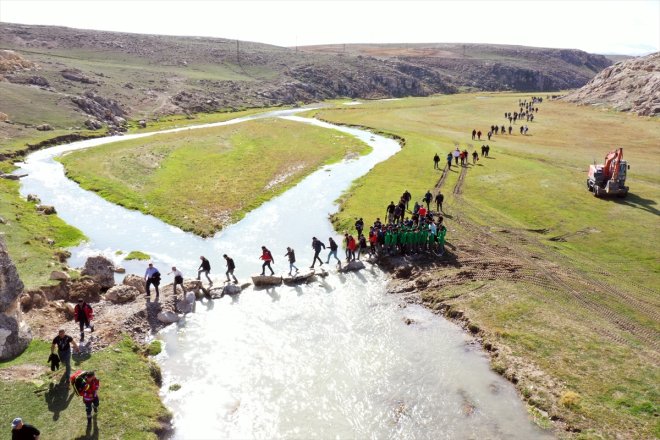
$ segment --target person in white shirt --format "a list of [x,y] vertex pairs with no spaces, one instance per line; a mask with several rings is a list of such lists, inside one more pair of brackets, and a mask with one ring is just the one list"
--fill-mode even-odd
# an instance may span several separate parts
[[185,298],[185,291],[183,283],[183,276],[182,272],[178,270],[175,266],[172,266],[171,271],[168,275],[173,273],[174,277],[173,290],[173,294],[176,295],[177,293],[177,285],[180,285],[182,292],[184,300]]

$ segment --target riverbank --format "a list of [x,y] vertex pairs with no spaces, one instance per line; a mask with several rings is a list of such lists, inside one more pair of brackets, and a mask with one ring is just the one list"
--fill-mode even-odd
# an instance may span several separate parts
[[[350,226],[358,216],[368,224],[385,214],[385,206],[408,188],[416,201],[428,189],[438,188],[445,196],[445,222],[448,228],[448,257],[430,262],[406,261],[404,270],[395,266],[391,290],[460,322],[468,331],[479,336],[491,356],[493,369],[513,381],[541,426],[554,425],[560,437],[595,438],[599,436],[637,438],[654,436],[658,374],[658,279],[654,264],[659,255],[653,244],[658,233],[651,201],[659,199],[658,177],[649,159],[660,155],[653,141],[660,133],[657,121],[553,102],[543,102],[528,135],[500,135],[478,143],[470,140],[470,132],[503,121],[503,112],[516,110],[517,99],[530,98],[525,94],[484,94],[397,101],[393,103],[367,103],[347,109],[319,111],[318,117],[337,123],[366,126],[406,138],[406,146],[393,158],[376,166],[344,195],[335,224]],[[587,165],[616,145],[623,145],[631,168],[629,179],[632,194],[624,201],[595,199],[584,187]],[[489,143],[491,157],[445,175],[433,169],[432,158],[437,151],[443,159],[456,143],[470,151]],[[384,187],[393,189],[384,193],[370,190]],[[640,231],[639,223],[651,226]]]
[[369,153],[370,147],[350,136],[322,128],[281,119],[273,118],[245,122],[235,125],[200,129],[188,132],[156,135],[152,137],[118,142],[68,154],[60,159],[67,171],[67,176],[80,184],[83,188],[94,191],[113,203],[157,217],[166,222],[205,237],[210,236],[229,224],[237,221],[249,211],[298,183],[307,175],[321,166],[339,161],[344,158]]

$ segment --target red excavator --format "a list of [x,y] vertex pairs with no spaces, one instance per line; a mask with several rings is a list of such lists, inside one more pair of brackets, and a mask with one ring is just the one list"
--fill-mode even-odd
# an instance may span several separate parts
[[588,190],[593,192],[594,196],[598,197],[606,195],[616,195],[619,197],[626,197],[629,187],[625,186],[626,173],[629,168],[626,161],[623,160],[623,149],[619,148],[614,151],[612,151],[606,156],[604,164],[596,164],[590,165],[587,182],[587,186]]

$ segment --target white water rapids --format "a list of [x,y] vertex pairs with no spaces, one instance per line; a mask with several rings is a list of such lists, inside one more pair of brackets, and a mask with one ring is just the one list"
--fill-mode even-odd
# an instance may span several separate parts
[[[385,293],[387,278],[379,269],[368,264],[365,271],[343,275],[331,268],[328,278],[297,287],[280,286],[269,290],[246,289],[241,295],[197,304],[197,312],[159,333],[166,347],[158,359],[164,373],[163,400],[174,414],[175,439],[259,438],[533,439],[548,437],[531,423],[512,386],[489,369],[487,357],[460,328],[420,306],[405,304],[399,297]],[[100,252],[126,267],[129,273],[144,274],[144,263],[123,262],[114,251],[140,250],[150,254],[163,275],[175,264],[188,277],[195,276],[200,254],[210,259],[216,286],[224,280],[223,252],[235,258],[238,278],[242,283],[261,270],[259,258],[261,244],[274,251],[276,273],[289,271],[284,253],[287,245],[295,248],[301,271],[312,262],[311,237],[315,236],[326,242],[330,235],[340,242],[327,218],[337,208],[334,202],[353,181],[400,149],[395,141],[360,130],[336,126],[293,116],[294,111],[282,111],[210,125],[226,125],[260,117],[283,117],[336,130],[357,137],[373,147],[372,154],[321,168],[285,193],[269,201],[211,239],[202,239],[149,216],[114,205],[65,178],[62,165],[52,159],[69,151],[153,134],[144,134],[84,141],[33,152],[18,171],[29,175],[22,179],[21,194],[36,193],[45,204],[53,204],[64,221],[81,229],[90,241],[72,250],[71,265],[82,265],[86,257]],[[373,188],[399,195],[403,188]],[[168,390],[173,383],[182,386],[177,392]]]

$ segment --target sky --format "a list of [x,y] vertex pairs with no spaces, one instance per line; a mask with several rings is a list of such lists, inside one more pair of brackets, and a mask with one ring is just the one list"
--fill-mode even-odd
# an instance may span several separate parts
[[116,0],[108,1],[86,0],[0,0],[0,22],[53,25],[90,29],[152,34],[207,36],[252,41],[284,46],[324,44],[377,43],[483,43],[581,49],[591,53],[641,55],[660,51],[660,0],[528,0],[400,1],[396,0],[348,1],[300,1],[144,0]]

